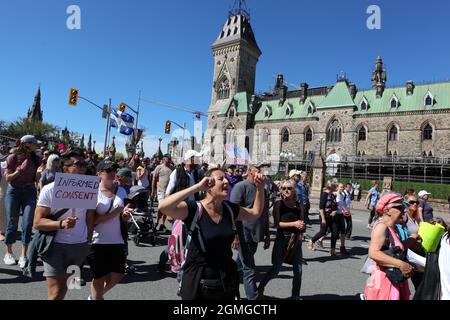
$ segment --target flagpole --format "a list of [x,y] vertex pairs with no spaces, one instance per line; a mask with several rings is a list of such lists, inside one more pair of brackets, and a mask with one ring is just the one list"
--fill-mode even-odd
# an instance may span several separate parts
[[103,156],[106,157],[106,153],[109,136],[110,126],[110,122],[111,104],[111,99],[110,97],[107,113],[106,129],[105,136],[104,149]]

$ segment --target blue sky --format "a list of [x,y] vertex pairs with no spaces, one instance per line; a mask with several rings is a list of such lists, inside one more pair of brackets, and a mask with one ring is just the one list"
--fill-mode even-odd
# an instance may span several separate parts
[[[213,70],[213,59],[210,47],[222,28],[233,0],[70,0],[1,0],[0,5],[0,94],[1,108],[0,119],[12,121],[25,114],[32,102],[39,84],[41,84],[44,120],[65,127],[66,121],[71,130],[95,136],[98,151],[102,148],[105,124],[98,110],[84,103],[72,108],[67,105],[69,87],[79,88],[81,95],[103,105],[111,97],[114,107],[123,101],[131,105],[137,105],[139,89],[144,98],[206,111],[210,101]],[[247,0],[256,39],[263,53],[258,64],[256,87],[258,92],[267,91],[274,82],[273,76],[281,71],[289,83],[307,82],[310,86],[331,85],[335,83],[337,74],[342,70],[360,88],[370,87],[370,78],[376,56],[381,55],[387,66],[388,85],[403,84],[410,79],[416,82],[450,79],[450,43],[447,38],[450,27],[450,3],[444,0],[414,1],[347,0],[341,1]],[[163,133],[165,120],[170,119],[179,123],[186,122],[193,132],[193,116],[187,113],[173,111],[143,102],[140,120],[148,133],[144,146],[148,154],[156,152],[158,136],[163,136],[165,145],[170,138]],[[370,30],[366,28],[367,6],[377,4],[381,9],[381,30]],[[66,9],[71,3],[81,7],[81,30],[68,30]]]

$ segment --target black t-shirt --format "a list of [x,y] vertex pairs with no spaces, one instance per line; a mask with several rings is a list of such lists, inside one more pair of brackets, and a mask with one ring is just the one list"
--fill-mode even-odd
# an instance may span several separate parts
[[[301,219],[301,209],[298,207],[289,207],[281,200],[279,200],[279,212],[274,212],[274,220],[276,225],[279,222],[294,222]],[[277,228],[277,235],[281,236],[293,233],[297,234],[301,231],[297,228],[292,227],[288,228]]]
[[[203,208],[202,216],[198,222],[206,252],[204,254],[207,265],[213,269],[218,269],[224,266],[226,261],[232,258],[233,253],[232,252],[231,245],[235,237],[235,233],[231,216],[225,204],[223,204],[223,213],[221,221],[217,224],[211,219],[205,208]],[[184,222],[189,231],[194,217],[197,209],[197,205],[196,201],[186,200],[189,212],[188,215]],[[193,245],[200,251],[202,250],[198,238],[198,233],[194,231],[189,251],[193,250]],[[239,214],[240,206],[227,201],[233,212],[234,220],[236,220]]]
[[324,210],[325,214],[325,216],[329,216],[332,212],[337,210],[338,209],[335,196],[331,193],[323,192],[320,199],[319,209]]

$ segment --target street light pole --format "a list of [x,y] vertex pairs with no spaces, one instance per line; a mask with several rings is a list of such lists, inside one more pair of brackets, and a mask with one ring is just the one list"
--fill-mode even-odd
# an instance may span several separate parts
[[107,113],[106,129],[105,136],[105,140],[103,154],[105,158],[106,155],[108,140],[110,124],[110,119],[111,103],[111,99],[110,97],[109,102]]

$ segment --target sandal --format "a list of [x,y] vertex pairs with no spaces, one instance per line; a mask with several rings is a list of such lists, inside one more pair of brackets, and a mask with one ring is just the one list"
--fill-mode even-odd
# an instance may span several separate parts
[[330,252],[330,256],[336,256],[336,254],[335,249],[331,249]]
[[324,249],[323,242],[323,240],[319,240],[318,242],[317,240],[317,246],[322,249]]
[[307,246],[309,250],[313,251],[315,250],[314,247],[314,243],[310,240],[309,239]]

